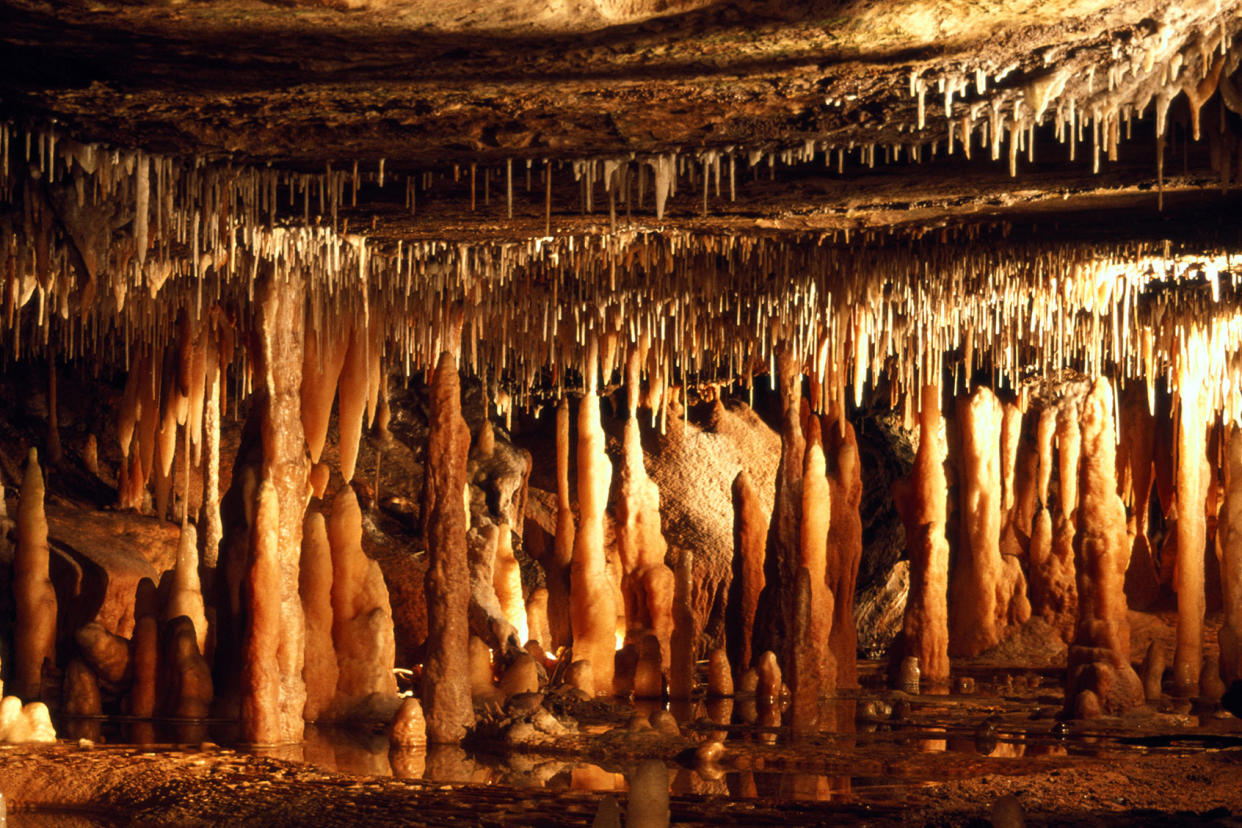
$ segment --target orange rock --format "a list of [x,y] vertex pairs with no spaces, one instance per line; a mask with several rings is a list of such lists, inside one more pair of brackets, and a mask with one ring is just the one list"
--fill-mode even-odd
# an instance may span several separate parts
[[16,626],[14,632],[14,664],[12,693],[29,702],[40,699],[44,661],[55,663],[58,604],[49,573],[50,548],[48,542],[48,526],[44,508],[44,482],[36,449],[30,448],[20,493],[16,524],[16,546],[13,556],[13,589],[16,614]]

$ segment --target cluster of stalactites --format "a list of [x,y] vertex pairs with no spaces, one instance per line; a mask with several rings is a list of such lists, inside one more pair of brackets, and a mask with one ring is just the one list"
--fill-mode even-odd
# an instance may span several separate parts
[[1128,137],[1133,121],[1142,118],[1153,103],[1156,135],[1162,143],[1167,130],[1169,106],[1182,93],[1189,104],[1191,133],[1197,141],[1200,136],[1200,111],[1219,86],[1224,105],[1236,112],[1242,109],[1242,102],[1230,78],[1242,56],[1231,44],[1235,33],[1218,10],[1214,16],[1206,5],[1188,8],[1186,14],[1193,18],[1182,23],[1179,37],[1167,23],[1149,27],[1124,43],[1115,39],[1108,54],[1081,56],[1050,48],[1042,52],[1042,65],[1027,68],[1007,81],[1019,64],[993,68],[983,63],[933,75],[916,69],[910,73],[910,94],[918,100],[915,128],[921,131],[927,126],[926,95],[933,82],[942,98],[949,153],[959,144],[968,159],[974,146],[986,147],[994,160],[999,159],[1006,140],[1011,174],[1016,174],[1017,159],[1022,151],[1034,155],[1035,130],[1051,115],[1057,140],[1069,145],[1072,161],[1078,144],[1090,139],[1094,170],[1099,171],[1101,155],[1116,161],[1123,126]]
[[129,366],[223,317],[242,346],[221,366],[239,397],[253,384],[248,343],[253,286],[261,271],[307,282],[307,325],[316,361],[353,352],[368,422],[377,402],[374,379],[380,360],[408,375],[430,369],[447,342],[460,342],[463,369],[522,394],[551,383],[559,394],[582,370],[590,337],[600,342],[602,384],[617,376],[630,347],[650,342],[645,369],[663,382],[750,378],[771,368],[778,339],[819,375],[819,406],[854,399],[882,378],[910,413],[922,385],[939,381],[944,353],[951,354],[946,381],[965,389],[979,368],[991,370],[994,384],[1016,386],[1023,375],[1072,369],[1124,378],[1171,377],[1188,343],[1201,342],[1207,411],[1235,422],[1242,414],[1238,353],[1242,327],[1236,277],[1223,255],[1179,257],[1158,244],[1007,243],[971,228],[953,234],[717,235],[669,231],[540,238],[518,243],[377,242],[323,227],[271,225],[286,173],[192,164],[78,143],[54,133],[20,133],[4,128],[3,196],[21,207],[0,220],[0,261],[7,325],[0,327],[0,346],[12,359],[51,344],[59,356]]

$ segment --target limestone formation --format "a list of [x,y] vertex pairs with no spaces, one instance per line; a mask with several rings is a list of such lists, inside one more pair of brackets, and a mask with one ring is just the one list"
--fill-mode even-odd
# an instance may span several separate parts
[[694,682],[694,645],[697,633],[692,605],[693,577],[693,554],[688,550],[684,550],[677,566],[673,606],[674,624],[670,645],[669,694],[673,700],[689,700]]
[[421,699],[427,722],[427,738],[430,745],[459,742],[474,719],[470,696],[469,669],[468,575],[466,542],[467,518],[465,499],[467,458],[470,440],[469,431],[461,415],[460,384],[454,354],[442,352],[431,382],[430,418],[423,500],[424,536],[427,542],[429,563],[426,579],[426,596],[428,612],[428,633]]
[[944,471],[943,419],[940,414],[940,389],[938,385],[924,385],[920,395],[919,424],[920,442],[910,477],[894,485],[894,499],[905,528],[907,553],[910,560],[910,588],[903,622],[902,635],[905,654],[918,658],[924,678],[930,683],[946,683],[949,677],[948,600],[949,549],[945,533],[947,518],[947,486]]
[[713,650],[709,653],[708,664],[708,697],[732,697],[734,692],[734,687],[732,670],[725,650],[718,648]]
[[556,535],[553,541],[552,557],[545,568],[548,580],[548,627],[552,634],[552,649],[569,644],[571,636],[569,602],[570,566],[573,560],[575,533],[574,514],[569,502],[569,456],[570,452],[569,429],[569,399],[563,396],[556,407]]
[[406,697],[394,716],[389,729],[389,740],[392,745],[401,748],[415,748],[427,745],[426,725],[421,704],[416,698]]
[[369,373],[368,338],[367,331],[356,323],[353,329],[339,378],[337,403],[339,439],[338,447],[340,472],[347,483],[353,480],[357,461],[367,400]]
[[826,574],[828,589],[833,598],[832,620],[828,643],[835,667],[835,677],[830,680],[830,686],[857,687],[857,628],[854,615],[855,587],[863,550],[862,527],[860,511],[862,492],[861,463],[853,425],[845,420],[838,408],[823,420],[823,440],[830,491],[831,510],[826,551]]
[[495,564],[501,535],[509,530],[507,525],[498,526],[484,517],[480,523],[471,527],[467,535],[470,598],[469,605],[469,616],[471,632],[484,640],[488,646],[504,653],[506,658],[514,654],[521,648],[522,641],[517,627],[510,621],[501,605],[496,586],[496,573]]
[[752,641],[759,598],[764,586],[765,548],[769,519],[744,469],[737,474],[732,486],[732,495],[734,518],[734,546],[732,560],[732,578],[729,589],[726,613],[726,647],[730,661],[739,675],[753,665]]
[[1226,491],[1217,532],[1217,538],[1222,594],[1223,622],[1218,634],[1221,677],[1227,685],[1242,678],[1242,427],[1235,425],[1228,430],[1224,464]]
[[336,695],[339,672],[337,657],[333,636],[332,588],[334,575],[332,553],[323,514],[313,510],[307,512],[304,523],[299,587],[305,621],[305,653],[303,670],[306,687],[304,718],[310,723],[329,716]]
[[815,612],[812,606],[812,587],[813,579],[807,567],[799,567],[797,575],[794,624],[790,632],[796,641],[787,673],[791,694],[790,717],[791,728],[797,737],[815,732],[819,725],[819,710],[823,667],[822,660],[826,642],[814,638],[813,629]]
[[326,441],[333,400],[337,393],[338,382],[349,347],[349,330],[338,330],[323,334],[316,330],[313,335],[306,337],[302,377],[300,388],[300,411],[312,463],[318,464]]
[[63,682],[61,710],[69,716],[97,716],[103,713],[102,700],[98,679],[93,670],[83,661],[74,658],[66,667]]
[[[1066,400],[1057,408],[1048,407],[1041,412],[1037,434],[1040,471],[1040,499],[1044,506],[1036,516],[1029,548],[1032,614],[1041,618],[1059,631],[1064,641],[1072,639],[1077,600],[1073,549],[1078,503],[1078,484],[1081,438],[1077,406],[1073,400]],[[1049,480],[1053,464],[1053,437],[1056,441],[1056,462],[1059,490],[1058,507],[1054,516],[1049,500]]]
[[536,693],[539,689],[539,676],[537,663],[529,654],[521,653],[505,669],[498,682],[498,688],[505,699],[524,693]]
[[131,678],[131,650],[129,641],[108,631],[103,625],[97,622],[92,622],[83,626],[75,633],[74,638],[83,659],[99,679],[115,687],[119,687],[128,683]]
[[334,497],[327,527],[332,563],[332,637],[338,665],[338,675],[333,709],[336,715],[346,717],[377,715],[385,721],[397,708],[397,689],[393,668],[395,664],[395,644],[388,592],[378,563],[367,556],[362,547],[362,515],[353,486],[345,484]]
[[186,522],[182,524],[176,560],[164,613],[165,622],[184,615],[193,624],[199,653],[205,653],[208,634],[207,622],[198,569],[198,549],[196,531],[193,525]]
[[162,676],[164,684],[163,707],[165,714],[177,718],[201,719],[208,716],[214,695],[210,668],[198,648],[197,632],[191,619],[183,615],[169,619],[163,635],[164,645],[160,660]]
[[242,739],[250,744],[271,745],[282,743],[280,696],[280,676],[277,658],[280,645],[280,610],[278,598],[280,594],[279,540],[280,508],[275,486],[266,478],[259,487],[252,534],[250,564],[246,579],[246,599],[248,623],[243,638],[241,720]]
[[538,643],[541,650],[549,652],[552,650],[552,639],[549,627],[549,592],[547,587],[537,587],[531,591],[526,600],[525,613],[529,633],[528,638]]
[[136,617],[131,644],[132,648],[130,660],[132,673],[132,681],[126,707],[128,714],[140,718],[148,718],[155,715],[158,703],[159,649],[159,626],[157,618],[153,614],[145,613]]
[[1100,710],[1113,715],[1143,705],[1145,689],[1130,664],[1129,626],[1124,589],[1124,578],[1130,551],[1124,507],[1117,492],[1113,393],[1110,383],[1098,378],[1083,403],[1081,424],[1082,456],[1075,547],[1077,566],[1078,615],[1067,674],[1066,709],[1070,713],[1093,710],[1097,703]]
[[835,659],[829,648],[829,635],[833,625],[834,597],[830,590],[827,569],[827,545],[831,511],[830,494],[818,419],[810,418],[808,425],[802,483],[800,562],[799,573],[806,569],[809,594],[806,601],[808,615],[805,635],[792,634],[795,661],[786,663],[802,665],[798,669],[788,666],[791,687],[806,695],[817,698],[822,690],[832,690],[835,685]]
[[637,654],[633,677],[633,693],[636,698],[645,699],[658,699],[664,695],[664,677],[662,647],[660,640],[653,633],[647,633],[638,641]]
[[13,588],[16,622],[14,641],[14,669],[11,689],[22,699],[33,701],[41,699],[44,663],[55,662],[58,604],[49,573],[48,525],[44,511],[44,482],[36,450],[32,448],[29,453],[20,494],[16,525],[17,542],[13,557]]
[[530,638],[530,633],[519,564],[513,550],[512,532],[508,523],[503,523],[496,527],[496,542],[493,566],[493,587],[503,616],[516,631],[517,640],[523,643]]
[[585,393],[579,405],[577,467],[578,476],[579,524],[574,546],[571,573],[571,621],[575,654],[590,661],[593,669],[597,694],[611,694],[612,690],[616,641],[616,611],[611,580],[606,567],[604,540],[604,515],[611,478],[611,465],[605,452],[605,437],[600,421],[598,386],[598,341],[591,337],[585,370]]
[[1207,466],[1202,354],[1186,347],[1179,355],[1176,373],[1178,392],[1176,491],[1177,514],[1176,529],[1177,550],[1175,583],[1178,609],[1177,644],[1173,664],[1174,687],[1179,693],[1192,694],[1197,688],[1202,659],[1205,606],[1204,570],[1205,562],[1206,530],[1205,508],[1209,473]]

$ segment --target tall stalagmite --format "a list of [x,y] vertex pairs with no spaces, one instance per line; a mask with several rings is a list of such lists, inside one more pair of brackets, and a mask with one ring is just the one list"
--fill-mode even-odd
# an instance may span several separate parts
[[1208,345],[1194,337],[1178,354],[1176,370],[1178,401],[1176,492],[1177,514],[1176,528],[1177,550],[1175,582],[1178,608],[1177,641],[1173,667],[1174,686],[1179,693],[1191,694],[1198,688],[1202,657],[1205,604],[1204,580],[1206,532],[1205,505],[1209,474],[1206,457],[1206,423],[1203,355]]
[[669,694],[672,699],[686,700],[690,698],[694,682],[694,645],[697,633],[692,605],[693,589],[693,554],[688,550],[684,550],[675,573],[676,580],[673,603],[674,624],[670,644]]
[[607,569],[604,539],[604,520],[611,477],[611,466],[605,451],[605,436],[601,425],[598,389],[599,355],[598,339],[592,333],[587,350],[587,363],[584,370],[584,394],[579,406],[577,466],[580,521],[574,546],[571,573],[571,619],[575,656],[591,662],[598,694],[612,695],[616,641],[616,611],[613,586]]
[[944,423],[940,411],[940,386],[927,384],[921,390],[919,417],[920,442],[910,477],[894,485],[894,498],[905,528],[907,553],[910,561],[910,585],[903,623],[904,655],[918,657],[923,678],[931,684],[944,684],[949,678],[948,631],[948,588],[949,548],[945,533],[947,520],[947,484],[944,471],[945,445],[943,437]]
[[44,510],[44,482],[36,451],[33,447],[29,453],[20,494],[16,526],[17,542],[13,557],[13,586],[16,621],[14,636],[15,662],[11,692],[27,702],[37,701],[41,695],[43,666],[45,661],[54,664],[58,607],[56,595],[49,574],[50,548],[48,542],[48,525]]
[[794,644],[787,632],[792,626],[794,608],[796,572],[800,554],[802,491],[802,474],[805,457],[805,442],[800,424],[802,399],[802,370],[789,344],[783,342],[776,347],[777,379],[781,405],[780,437],[781,451],[775,482],[775,499],[768,536],[765,564],[765,583],[757,613],[757,624],[754,636],[754,649],[780,652],[787,668]]
[[250,563],[245,586],[248,623],[243,636],[242,689],[240,720],[243,740],[252,744],[269,745],[282,743],[285,731],[280,704],[281,678],[278,662],[281,633],[281,606],[274,598],[281,592],[279,557],[279,503],[275,486],[266,478],[259,487],[252,535]]
[[307,451],[300,410],[300,395],[304,332],[304,285],[300,272],[262,272],[255,288],[255,299],[259,309],[256,334],[259,346],[255,384],[261,383],[263,479],[271,484],[278,504],[275,553],[278,578],[265,600],[278,602],[279,634],[275,660],[279,673],[279,741],[284,743],[301,742],[304,726],[305,685],[303,681],[304,625],[299,588],[299,570],[303,518],[309,495]]
[[1221,576],[1223,622],[1218,634],[1221,677],[1227,685],[1242,678],[1242,427],[1234,425],[1229,427],[1226,447],[1225,474],[1226,493],[1217,534],[1217,542]]
[[860,510],[862,495],[861,464],[854,427],[840,415],[840,407],[836,406],[831,414],[823,418],[823,440],[827,472],[831,495],[831,516],[829,524],[826,553],[826,575],[828,587],[834,602],[829,647],[836,664],[835,687],[857,687],[857,628],[854,617],[854,594],[862,552],[862,524]]
[[752,641],[759,598],[764,586],[764,566],[766,539],[768,532],[769,516],[760,501],[745,469],[737,474],[732,486],[734,545],[732,561],[732,573],[726,609],[726,647],[729,661],[738,676],[750,669],[753,661]]
[[569,645],[571,638],[570,607],[570,571],[575,541],[575,519],[570,500],[570,416],[568,399],[563,396],[556,407],[556,440],[557,506],[555,535],[551,561],[547,569],[549,626],[554,648]]
[[802,484],[801,532],[799,569],[805,569],[809,579],[808,620],[808,639],[794,642],[794,649],[808,647],[808,657],[797,659],[803,669],[786,668],[792,685],[801,684],[798,688],[804,695],[812,695],[817,699],[822,692],[833,689],[835,684],[835,664],[829,648],[829,636],[833,623],[833,607],[834,597],[829,589],[827,573],[827,551],[829,524],[831,511],[830,494],[818,420],[812,417],[808,422]]
[[199,654],[205,653],[208,633],[206,616],[198,569],[199,564],[196,531],[192,524],[183,522],[181,529],[176,562],[172,576],[172,582],[164,613],[164,620],[168,621],[179,616],[186,616],[194,626]]
[[998,601],[1002,565],[999,547],[1001,492],[999,444],[1002,415],[1000,403],[991,389],[980,387],[968,398],[958,400],[957,413],[961,450],[959,465],[960,512],[962,517],[961,548],[952,572],[950,612],[950,651],[954,656],[973,657],[1000,642],[1003,630],[1000,620],[1005,611]]
[[469,580],[466,543],[467,517],[465,501],[467,460],[471,436],[461,413],[461,392],[455,355],[447,351],[440,354],[430,389],[430,423],[423,499],[424,533],[427,543],[429,562],[425,585],[428,617],[428,634],[422,686],[422,701],[427,723],[427,738],[430,745],[461,741],[474,719],[470,690],[468,603]]
[[1082,454],[1075,547],[1077,566],[1078,617],[1068,661],[1066,697],[1067,712],[1088,716],[1098,711],[1115,714],[1141,706],[1145,699],[1143,686],[1130,664],[1130,640],[1123,580],[1131,551],[1124,506],[1117,492],[1113,392],[1108,380],[1099,378],[1084,401],[1081,420]]
[[201,526],[205,528],[201,558],[204,566],[214,569],[217,565],[223,533],[220,509],[220,460],[222,375],[219,340],[222,335],[223,315],[218,308],[213,308],[210,318],[210,330],[204,332],[206,353],[203,425],[203,471],[204,469]]

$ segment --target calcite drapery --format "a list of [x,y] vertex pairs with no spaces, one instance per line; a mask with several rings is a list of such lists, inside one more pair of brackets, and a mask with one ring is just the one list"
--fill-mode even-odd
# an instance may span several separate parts
[[426,577],[428,633],[422,693],[428,743],[439,744],[461,741],[474,718],[470,692],[467,549],[466,470],[470,433],[461,414],[460,387],[456,358],[451,352],[441,352],[431,384],[430,424],[423,498],[424,531],[430,564]]

